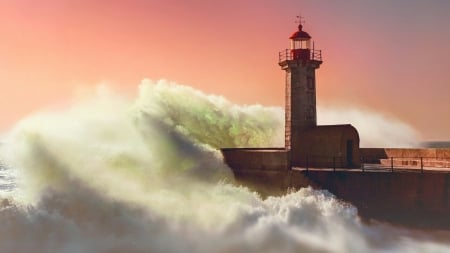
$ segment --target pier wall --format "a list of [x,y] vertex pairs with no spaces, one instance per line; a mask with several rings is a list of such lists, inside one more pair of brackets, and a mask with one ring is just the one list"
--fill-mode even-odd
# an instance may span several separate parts
[[233,171],[251,170],[278,171],[286,171],[290,169],[290,165],[289,152],[282,148],[229,148],[227,149],[223,149],[221,150],[224,157],[224,160],[229,167],[233,169]]
[[[392,172],[394,173],[341,171],[334,172],[330,171],[317,171],[298,171],[294,173],[302,173],[321,188],[329,191],[341,199],[349,202],[356,206],[363,217],[375,217],[382,220],[406,224],[412,224],[416,226],[450,228],[450,184],[450,173],[435,172],[419,173],[412,173]],[[304,185],[304,180],[297,182],[294,180],[291,185],[301,187]]]
[[374,219],[381,221],[408,226],[426,228],[450,229],[450,181],[450,173],[435,172],[419,173],[389,172],[391,173],[381,172],[335,171],[325,170],[296,170],[284,171],[243,170],[234,172],[238,183],[260,193],[263,197],[286,194],[291,189],[298,189],[310,186],[316,189],[329,191],[341,200],[350,203],[357,208],[360,216],[367,221]]
[[[291,169],[289,152],[281,148],[277,149],[223,149],[224,160],[232,169],[238,183],[258,192],[264,197],[269,196],[286,194],[289,189],[297,189],[309,186],[318,189],[325,189],[332,193],[342,200],[353,204],[363,218],[380,220],[419,227],[450,229],[450,177],[450,173],[443,171],[427,171],[423,173],[418,172],[387,171],[374,171],[321,169],[305,170]],[[409,157],[450,158],[450,149],[361,149],[362,155],[370,155],[378,160],[387,159],[391,157]]]

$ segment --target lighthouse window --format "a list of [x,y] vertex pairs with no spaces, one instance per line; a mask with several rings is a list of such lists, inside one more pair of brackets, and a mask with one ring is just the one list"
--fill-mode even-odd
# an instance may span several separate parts
[[304,41],[306,40],[295,40],[291,41],[291,48],[294,49],[309,49],[310,47],[310,41],[308,40]]
[[307,85],[308,89],[313,90],[314,90],[314,79],[312,77],[308,77],[307,80]]

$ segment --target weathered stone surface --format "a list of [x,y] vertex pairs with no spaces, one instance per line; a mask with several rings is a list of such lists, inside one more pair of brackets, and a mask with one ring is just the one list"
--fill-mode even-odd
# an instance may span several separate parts
[[222,153],[224,157],[225,162],[235,171],[248,170],[272,170],[285,171],[290,169],[289,158],[289,152],[283,148],[262,149],[244,148],[238,148],[234,149],[232,148],[230,149],[222,149]]
[[[425,173],[382,172],[326,171],[295,172],[293,173],[306,173],[306,176],[322,188],[327,190],[334,194],[339,198],[343,200],[351,203],[358,208],[359,213],[366,218],[373,218],[389,222],[420,227],[435,227],[445,229],[450,229],[450,173],[429,172]],[[303,181],[299,181],[298,184],[302,185]],[[298,183],[294,181],[293,185]]]

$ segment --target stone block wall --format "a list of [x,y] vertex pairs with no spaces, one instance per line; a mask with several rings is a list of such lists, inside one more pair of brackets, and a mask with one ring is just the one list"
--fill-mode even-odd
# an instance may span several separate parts
[[221,150],[224,157],[226,164],[234,170],[232,171],[253,170],[276,171],[286,171],[290,169],[290,165],[289,152],[283,148],[230,148]]

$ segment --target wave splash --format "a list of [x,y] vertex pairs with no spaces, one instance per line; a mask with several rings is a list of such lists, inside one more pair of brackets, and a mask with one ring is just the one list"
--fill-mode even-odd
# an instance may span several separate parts
[[338,200],[326,191],[318,191],[307,188],[278,197],[263,199],[257,194],[234,184],[231,171],[222,161],[218,147],[265,146],[282,146],[283,114],[282,109],[257,106],[237,106],[218,96],[208,96],[194,89],[164,81],[154,82],[147,80],[141,84],[138,100],[130,102],[101,86],[96,96],[83,99],[66,111],[41,113],[23,120],[10,134],[1,149],[2,158],[11,167],[10,172],[15,174],[17,187],[2,192],[3,200],[0,205],[0,252],[306,252],[450,252],[450,246],[433,241],[417,240],[417,236],[405,236],[408,231],[383,225],[367,226],[360,222],[355,208]]

